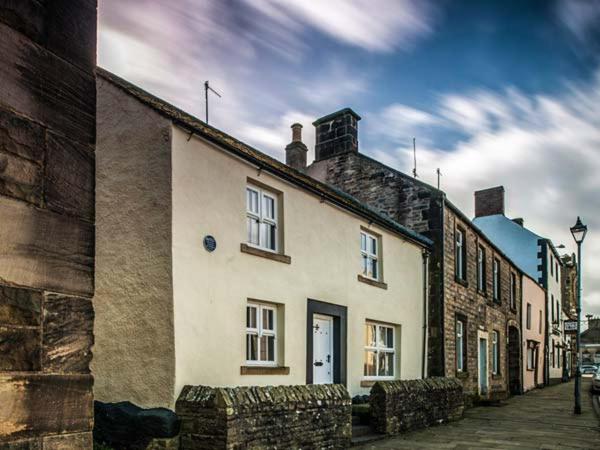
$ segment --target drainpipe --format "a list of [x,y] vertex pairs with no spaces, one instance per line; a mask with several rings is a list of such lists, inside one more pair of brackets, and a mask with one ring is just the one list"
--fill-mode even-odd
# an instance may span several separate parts
[[429,251],[423,250],[422,254],[423,260],[423,331],[422,354],[422,379],[426,378],[427,369],[426,365],[428,352],[428,279]]

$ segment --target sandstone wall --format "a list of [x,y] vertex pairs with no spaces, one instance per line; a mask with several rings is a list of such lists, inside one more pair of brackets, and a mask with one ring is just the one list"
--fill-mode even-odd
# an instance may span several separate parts
[[456,378],[429,378],[422,380],[409,380],[379,381],[372,387],[370,400],[371,408],[371,423],[376,432],[393,435],[434,425],[462,418],[464,408],[463,397],[463,391],[461,383]]
[[89,370],[93,340],[94,244],[94,162],[95,130],[96,0],[39,0],[0,0],[0,447],[26,449],[91,448],[92,410],[92,377]]
[[176,411],[182,422],[180,437],[182,450],[259,449],[345,449],[350,446],[351,430],[351,401],[344,385],[315,385],[221,388],[188,385],[184,387],[177,402]]

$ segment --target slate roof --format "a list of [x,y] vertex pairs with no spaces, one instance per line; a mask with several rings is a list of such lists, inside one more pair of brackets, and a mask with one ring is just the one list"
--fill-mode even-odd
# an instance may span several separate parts
[[97,67],[97,75],[122,90],[169,119],[175,124],[203,138],[220,146],[239,157],[255,164],[262,169],[299,186],[317,195],[331,203],[343,208],[403,237],[407,240],[422,247],[429,248],[433,243],[430,239],[402,225],[358,200],[354,197],[338,189],[318,181],[304,174],[215,128],[131,83],[102,68]]

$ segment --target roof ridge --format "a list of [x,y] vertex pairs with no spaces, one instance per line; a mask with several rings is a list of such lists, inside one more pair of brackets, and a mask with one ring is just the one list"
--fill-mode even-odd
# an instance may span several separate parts
[[403,236],[414,243],[422,246],[429,247],[433,244],[432,240],[421,234],[395,221],[386,215],[361,202],[356,198],[347,193],[315,179],[252,147],[218,129],[207,124],[199,119],[136,85],[101,67],[97,67],[97,75],[126,92],[179,125],[184,127],[206,139],[221,146],[243,158],[247,159],[264,168],[270,168],[273,173],[327,198],[333,203],[368,219]]

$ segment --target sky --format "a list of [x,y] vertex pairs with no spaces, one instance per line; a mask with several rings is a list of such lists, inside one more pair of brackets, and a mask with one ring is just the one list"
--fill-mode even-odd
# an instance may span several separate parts
[[569,231],[579,214],[589,229],[583,248],[583,313],[600,314],[600,0],[311,0],[99,0],[99,65],[204,120],[203,81],[207,80],[223,97],[210,97],[210,124],[283,161],[284,149],[291,139],[291,123],[303,123],[303,138],[309,149],[309,163],[314,156],[314,119],[349,106],[363,118],[359,123],[359,151],[407,173],[413,170],[412,139],[416,137],[418,177],[436,186],[436,168],[441,170],[441,186],[452,202],[473,217],[473,191],[498,185],[505,186],[507,217],[523,217],[528,228],[573,252],[576,248]]

